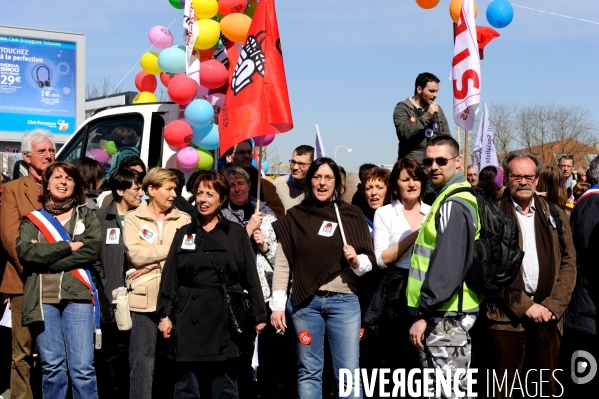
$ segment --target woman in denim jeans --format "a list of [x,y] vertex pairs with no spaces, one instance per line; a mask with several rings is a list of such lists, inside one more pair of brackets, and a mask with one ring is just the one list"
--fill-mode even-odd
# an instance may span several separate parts
[[[287,333],[295,334],[298,359],[298,398],[322,397],[322,373],[324,361],[324,337],[326,332],[329,340],[335,376],[339,385],[339,369],[359,369],[360,308],[357,295],[357,278],[371,270],[376,261],[367,224],[363,214],[359,208],[339,200],[341,179],[337,164],[331,158],[319,158],[311,164],[306,177],[305,198],[300,204],[290,209],[284,217],[273,223],[280,244],[276,253],[272,296],[270,305],[272,309],[271,323],[279,333],[285,333],[287,329],[285,309],[291,319],[292,328]],[[361,381],[353,381],[353,387],[344,382],[343,391],[357,389],[361,398]],[[292,280],[291,292],[287,301],[287,293],[290,276]]]

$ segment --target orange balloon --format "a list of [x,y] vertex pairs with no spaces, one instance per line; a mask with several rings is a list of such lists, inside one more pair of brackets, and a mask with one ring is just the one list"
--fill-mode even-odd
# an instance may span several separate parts
[[[452,0],[449,7],[449,11],[452,19],[453,19],[455,23],[459,22],[460,13],[462,8],[463,0]],[[476,1],[474,1],[474,14],[475,18],[477,17],[478,13],[478,9]]]
[[234,42],[244,44],[251,24],[252,19],[248,16],[244,14],[238,13],[233,13],[225,16],[220,22],[221,32],[230,40]]
[[416,2],[421,8],[426,9],[431,9],[438,5],[438,4],[440,0],[416,0]]
[[200,50],[200,57],[199,55],[200,62],[206,61],[212,58],[215,52],[215,50],[212,46],[211,48],[204,50]]

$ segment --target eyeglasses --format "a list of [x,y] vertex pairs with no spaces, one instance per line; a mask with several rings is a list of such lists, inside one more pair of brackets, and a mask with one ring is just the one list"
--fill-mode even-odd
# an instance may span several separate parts
[[237,151],[236,150],[235,155],[242,155],[240,156],[247,155],[252,155],[253,151],[251,150],[240,150],[242,151]]
[[303,169],[309,166],[310,164],[311,163],[297,162],[293,160],[289,160],[289,165],[292,167],[296,165]]
[[47,155],[55,156],[56,152],[54,149],[47,149],[47,150],[32,152],[27,152],[31,155],[32,154],[34,154],[38,156],[43,157]]
[[537,176],[535,175],[518,175],[510,174],[509,176],[512,182],[520,182],[524,178],[527,183],[533,183]]
[[444,166],[448,164],[449,160],[456,159],[459,155],[448,159],[443,157],[433,158],[424,158],[423,161],[423,165],[426,166],[432,166],[433,162],[434,162],[439,166]]
[[312,180],[316,181],[320,181],[323,179],[327,182],[331,182],[335,180],[334,176],[327,175],[323,176],[319,175],[314,175],[312,178]]

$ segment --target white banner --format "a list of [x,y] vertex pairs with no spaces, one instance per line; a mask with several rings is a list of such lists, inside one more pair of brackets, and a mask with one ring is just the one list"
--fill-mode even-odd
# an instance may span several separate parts
[[197,20],[194,11],[192,1],[186,1],[185,3],[183,23],[184,31],[184,38],[186,45],[186,74],[191,78],[197,82],[199,89],[200,81],[200,68],[199,51],[194,49],[194,44],[198,35],[198,31]]
[[474,166],[478,174],[479,172],[488,165],[499,166],[494,140],[494,136],[492,126],[490,122],[486,101],[484,102],[483,113],[480,119],[479,127],[473,151]]
[[324,148],[321,137],[319,127],[318,125],[315,125],[316,129],[315,151],[314,158],[315,159],[327,156],[325,154]]
[[453,112],[455,124],[466,130],[471,130],[474,123],[475,113],[478,107],[480,100],[481,92],[480,75],[480,62],[475,21],[474,12],[473,0],[464,0],[463,3],[459,21],[454,33],[454,54],[452,65],[451,79],[453,84]]

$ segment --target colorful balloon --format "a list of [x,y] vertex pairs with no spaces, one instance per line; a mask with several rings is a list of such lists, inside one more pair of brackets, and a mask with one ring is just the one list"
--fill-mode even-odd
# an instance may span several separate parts
[[104,150],[100,148],[95,148],[86,152],[86,157],[93,159],[101,163],[105,163],[109,162],[110,158],[109,154]]
[[155,76],[151,75],[144,71],[139,71],[135,78],[135,85],[138,91],[142,92],[144,91],[153,93],[156,89],[157,85],[157,80]]
[[[275,138],[274,134],[271,135],[259,136],[252,137],[256,146],[267,146],[273,142]],[[262,144],[261,141],[261,137],[262,139]]]
[[214,111],[212,105],[204,99],[195,99],[190,103],[186,106],[184,113],[185,120],[194,128],[201,128],[207,125],[211,122],[214,117]]
[[[450,14],[455,23],[458,23],[460,15],[463,2],[463,0],[451,0],[451,2],[449,8]],[[474,11],[475,19],[478,14],[478,7],[476,1],[473,1],[474,5]]]
[[162,83],[165,87],[168,87],[169,83],[173,76],[172,74],[169,74],[162,72],[160,74],[160,79]]
[[508,26],[513,20],[514,12],[512,5],[506,0],[494,0],[488,5],[486,12],[486,16],[487,20],[492,27],[497,28],[504,28]]
[[219,22],[209,19],[204,19],[197,21],[198,35],[194,44],[194,48],[200,50],[204,50],[208,49],[212,47],[217,43],[220,36],[221,29]]
[[197,170],[209,170],[212,168],[214,160],[211,152],[203,149],[197,149],[200,158],[198,163],[196,167]]
[[214,46],[210,48],[205,50],[200,50],[200,57],[199,55],[200,62],[206,61],[212,58],[215,52]]
[[196,15],[197,19],[205,19],[214,17],[218,11],[218,2],[215,0],[192,0],[195,15]]
[[180,4],[183,10],[185,7],[185,2],[187,1],[183,0],[179,0],[180,2]]
[[177,154],[177,160],[181,168],[189,169],[193,168],[198,164],[200,156],[198,152],[194,148],[190,147],[186,147],[179,150]]
[[248,17],[253,18],[255,12],[257,7],[257,1],[255,0],[250,0],[246,9],[244,12],[244,14],[250,16]]
[[199,86],[196,97],[201,97],[203,98],[207,96],[210,90],[207,88],[201,85],[199,85]]
[[224,85],[227,81],[228,77],[228,73],[226,67],[220,62],[215,59],[211,59],[200,63],[200,83],[201,85],[210,89],[215,89],[220,87]]
[[267,160],[265,159],[263,159],[262,162],[262,169],[266,175],[267,171],[268,173],[269,168],[269,164]]
[[178,45],[174,45],[164,50],[159,54],[158,60],[158,64],[161,70],[164,72],[173,74],[184,73],[186,72],[186,55],[185,51],[181,49]]
[[142,91],[136,95],[132,101],[133,104],[154,103],[159,101],[157,98],[154,94],[150,92]]
[[167,124],[164,130],[164,139],[169,146],[177,148],[183,148],[188,146],[191,141],[193,137],[193,132],[191,127],[186,121],[182,120],[174,120]]
[[155,52],[147,52],[142,56],[140,60],[140,64],[143,70],[149,74],[154,75],[158,74],[161,72],[160,68],[158,64],[158,54]]
[[116,145],[114,141],[106,141],[105,144],[104,148],[108,155],[110,156],[114,155],[117,151]]
[[184,74],[178,74],[170,79],[167,91],[169,96],[174,103],[184,106],[192,102],[196,95],[198,88],[197,83],[192,79],[188,77]]
[[180,0],[169,0],[169,2],[174,8],[179,9],[183,9],[183,5],[181,4]]
[[192,141],[194,145],[202,149],[209,150],[213,150],[219,147],[219,138],[218,125],[214,124],[210,124],[202,128],[193,128],[194,135]]
[[218,12],[224,16],[233,13],[243,13],[245,10],[248,4],[247,0],[219,0],[218,5]]
[[248,16],[244,14],[236,13],[227,15],[221,20],[220,25],[223,34],[230,40],[236,43],[245,43],[246,38],[251,24],[252,19]]
[[217,116],[220,114],[222,106],[224,102],[225,98],[225,94],[221,93],[214,93],[207,96],[206,95],[206,100],[211,103],[214,109],[215,115]]
[[173,43],[173,37],[171,33],[167,28],[163,26],[158,25],[151,28],[148,34],[149,40],[152,45],[157,48],[164,49],[170,47]]

